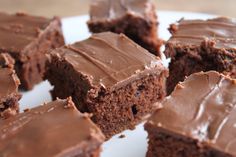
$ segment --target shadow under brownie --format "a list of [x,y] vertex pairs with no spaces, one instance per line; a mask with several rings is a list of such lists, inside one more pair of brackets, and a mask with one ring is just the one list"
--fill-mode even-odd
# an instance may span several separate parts
[[0,118],[7,118],[13,115],[16,115],[19,111],[19,106],[18,102],[21,97],[20,93],[18,93],[18,87],[20,83],[20,82],[13,68],[14,66],[14,61],[8,54],[2,53],[0,55]]
[[100,147],[104,140],[104,137],[100,129],[89,119],[88,115],[80,113],[76,108],[70,98],[66,100],[57,100],[37,107],[26,111],[8,119],[4,120],[0,120],[0,156],[15,157],[30,157],[34,156],[45,157],[99,157],[100,151]]
[[104,33],[95,34],[88,39],[74,44],[57,49],[51,52],[50,60],[47,64],[47,68],[46,77],[54,87],[51,93],[54,99],[57,97],[64,98],[68,96],[72,96],[73,100],[80,111],[84,112],[93,113],[92,120],[100,127],[107,138],[126,129],[133,129],[147,114],[152,113],[155,106],[151,105],[155,102],[163,99],[165,95],[165,81],[168,75],[168,71],[162,64],[161,60],[157,57],[149,53],[122,34],[116,34],[108,32]]
[[178,84],[172,94],[164,100],[162,104],[163,108],[155,112],[145,125],[145,128],[148,132],[149,145],[147,155],[147,157],[236,157],[236,126],[235,128],[236,121],[236,80],[227,77],[214,71],[210,71],[205,73],[204,72],[192,74],[182,83]]
[[26,90],[32,89],[34,85],[42,81],[44,70],[45,72],[45,60],[46,62],[45,52],[60,46],[64,45],[64,41],[61,30],[61,26],[59,18],[48,19],[43,17],[33,16],[27,15],[23,13],[12,14],[0,13],[0,53],[5,52],[10,54],[15,60],[15,69],[17,74],[20,79],[21,83],[20,87]]
[[196,72],[213,70],[224,73],[230,75],[235,78],[236,76],[236,20],[222,17],[220,18],[211,19],[204,21],[206,20],[186,20],[182,19],[176,24],[171,25],[170,30],[172,36],[169,40],[166,45],[165,55],[172,59],[169,67],[170,71],[170,75],[167,81],[167,94],[170,94],[173,90],[175,86],[179,81],[183,81],[185,77],[191,74]]
[[123,33],[131,39],[150,52],[156,55],[160,56],[160,48],[162,44],[162,40],[158,38],[158,26],[159,24],[157,20],[156,9],[154,4],[149,0],[96,0],[92,2],[90,9],[90,19],[88,23],[89,30],[94,33],[97,33],[110,31],[116,33]]

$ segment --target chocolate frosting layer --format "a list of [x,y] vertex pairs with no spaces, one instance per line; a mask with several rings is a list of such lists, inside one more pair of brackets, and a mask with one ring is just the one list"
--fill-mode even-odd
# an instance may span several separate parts
[[196,139],[203,145],[209,146],[232,155],[236,157],[236,86],[236,81],[214,71],[204,73],[203,72],[194,74],[188,77],[184,82],[177,85],[173,93],[163,101],[163,109],[158,111],[150,118],[149,122],[156,125],[160,128],[185,136]]
[[123,17],[124,15],[129,14],[134,16],[147,17],[149,12],[153,7],[153,4],[149,1],[151,0],[96,0],[91,4],[90,11],[90,16],[92,21],[96,21],[111,20]]
[[17,94],[18,92],[18,87],[20,83],[20,82],[13,69],[14,60],[7,54],[0,54],[0,103],[4,102],[9,96],[13,96]]
[[54,56],[59,57],[67,62],[73,66],[75,70],[87,76],[93,85],[111,89],[118,88],[123,85],[133,80],[152,74],[159,74],[165,70],[160,59],[149,53],[146,50],[139,46],[122,34],[119,35],[114,33],[106,32],[92,35],[89,39],[61,48],[51,52]]
[[0,121],[0,156],[15,157],[15,156],[22,157],[30,157],[34,156],[47,157],[51,157],[74,156],[79,155],[79,156],[87,150],[94,149],[98,149],[104,138],[99,129],[90,121],[88,116],[81,114],[75,107],[71,99],[66,100],[57,100],[53,102],[32,109],[26,112],[10,118],[9,119]]
[[16,53],[21,51],[31,42],[37,38],[40,34],[41,30],[44,30],[50,22],[51,20],[46,18],[34,16],[30,16],[22,13],[19,13],[11,15],[3,13],[0,13],[0,50],[5,51],[10,51]]
[[176,24],[171,25],[170,32],[171,30],[172,35],[171,39],[167,42],[170,43],[184,45],[189,45],[198,46],[203,42],[208,41],[212,41],[213,46],[217,48],[232,48],[236,49],[236,19],[232,19],[223,17],[218,18],[206,20],[186,20],[182,19]]

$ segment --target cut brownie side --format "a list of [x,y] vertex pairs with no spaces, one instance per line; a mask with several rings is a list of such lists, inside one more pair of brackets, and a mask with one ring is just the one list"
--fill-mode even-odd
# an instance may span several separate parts
[[163,108],[156,111],[145,125],[145,128],[148,132],[149,145],[147,155],[147,157],[227,157],[235,157],[236,153],[235,149],[236,145],[236,106],[235,108],[236,100],[236,80],[230,78],[217,72],[211,71],[204,73],[204,72],[192,74],[182,83],[178,84],[170,96],[165,99],[162,103]]
[[158,101],[163,99],[165,95],[165,81],[168,73],[159,59],[150,54],[123,35],[119,35],[112,33],[99,33],[101,34],[96,34],[87,40],[65,47],[56,50],[51,52],[51,56],[46,74],[46,76],[54,87],[52,91],[52,96],[62,98],[71,95],[79,110],[83,112],[88,112],[93,114],[92,120],[102,129],[107,138],[126,129],[133,129],[136,124],[140,122],[142,118],[154,110],[153,102]]
[[101,144],[103,143],[104,137],[99,128],[97,128],[86,114],[81,114],[76,108],[70,98],[66,100],[57,100],[40,106],[29,110],[14,117],[4,120],[0,120],[0,156],[5,156],[12,157],[16,156],[21,157],[25,157],[40,156],[47,157],[58,156],[65,157],[63,156],[90,157],[99,157]]
[[112,1],[114,0],[96,0],[91,4],[90,11],[90,21],[88,21],[88,26],[91,32],[96,33],[104,32],[109,31],[116,33],[123,33],[150,52],[156,55],[160,55],[160,48],[162,44],[162,40],[158,39],[157,33],[158,25],[156,11],[154,4],[149,0],[128,0],[124,1],[120,0]]
[[177,24],[171,25],[170,30],[172,36],[167,43],[165,52],[166,56],[171,58],[170,68],[170,75],[167,81],[167,93],[170,94],[173,90],[175,86],[179,81],[183,81],[185,77],[195,72],[215,70],[219,72],[223,73],[236,77],[235,73],[236,69],[236,59],[235,61],[236,53],[235,47],[236,43],[236,23],[233,19],[223,18],[217,18],[204,21],[202,20],[182,20]]
[[30,16],[25,14],[21,14],[9,15],[4,13],[0,13],[0,33],[1,37],[0,40],[0,48],[1,52],[6,52],[10,54],[16,61],[15,65],[15,69],[21,81],[21,88],[27,90],[32,89],[34,85],[42,81],[43,76],[45,69],[45,60],[46,62],[45,52],[58,47],[64,45],[64,41],[61,30],[61,26],[59,18],[47,19],[42,17]]
[[149,142],[148,153],[147,151],[146,157],[234,157],[227,154],[228,153],[221,152],[208,146],[202,146],[200,145],[198,140],[191,139],[184,136],[177,135],[173,132],[169,132],[165,130],[158,129],[154,126],[152,124],[148,124],[144,127],[149,131],[148,139],[150,139]]
[[20,82],[13,69],[14,64],[14,60],[7,54],[2,53],[1,55],[0,53],[0,118],[7,118],[13,115],[16,115],[19,111],[19,106],[18,102],[21,97],[21,96],[18,92],[18,87],[20,83]]

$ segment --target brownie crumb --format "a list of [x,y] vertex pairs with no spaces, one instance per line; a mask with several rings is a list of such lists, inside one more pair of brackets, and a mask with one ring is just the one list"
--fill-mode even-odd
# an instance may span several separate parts
[[14,109],[8,108],[1,113],[1,117],[4,119],[6,119],[10,117],[14,116],[19,112]]
[[127,137],[123,134],[122,134],[118,137],[121,139]]
[[28,108],[24,109],[24,112],[29,112],[30,110],[31,109]]
[[[67,100],[67,104],[63,107],[66,109],[70,108],[74,108],[74,104],[71,97],[68,97]],[[58,98],[57,97],[57,99],[58,99]]]

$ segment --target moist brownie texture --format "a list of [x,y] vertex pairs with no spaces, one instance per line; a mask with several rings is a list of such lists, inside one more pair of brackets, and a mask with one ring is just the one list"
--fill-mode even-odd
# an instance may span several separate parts
[[162,104],[163,108],[155,112],[145,125],[145,129],[148,131],[149,145],[147,155],[147,157],[236,157],[236,80],[229,78],[229,77],[214,71],[210,71],[205,73],[204,72],[192,74],[182,83],[178,84],[172,94],[164,100]]
[[3,13],[0,13],[0,52],[6,52],[10,54],[15,60],[15,69],[21,81],[21,87],[27,90],[32,88],[35,84],[40,82],[45,69],[45,64],[46,58],[44,52],[49,50],[63,45],[64,41],[61,30],[61,26],[60,21],[58,18],[49,19],[41,17],[32,16],[21,13],[11,15]]
[[236,59],[235,61],[236,53],[236,19],[222,18],[209,19],[205,21],[201,20],[186,20],[182,19],[176,24],[171,25],[170,30],[172,36],[167,43],[165,52],[166,56],[171,58],[171,62],[169,67],[170,71],[170,75],[167,81],[167,93],[170,94],[173,90],[175,86],[179,81],[183,81],[185,77],[191,74],[196,72],[213,70],[227,74],[231,75],[234,79],[236,76]]
[[91,121],[88,116],[89,115],[82,114],[77,110],[70,98],[66,100],[57,100],[32,109],[24,113],[19,114],[16,116],[0,121],[0,156],[7,157],[68,157],[99,157],[100,147],[103,141],[104,141],[104,137],[99,129]]
[[55,100],[56,97],[63,98],[71,95],[79,110],[83,112],[93,113],[92,119],[102,130],[105,134],[107,138],[126,129],[133,129],[136,124],[146,115],[152,112],[154,107],[153,102],[161,100],[165,95],[165,82],[168,72],[164,67],[160,59],[149,53],[147,51],[130,40],[123,34],[118,35],[113,33],[108,32],[104,33],[95,34],[88,39],[87,40],[57,49],[51,52],[51,56],[48,65],[46,76],[53,86],[52,95]]
[[20,82],[13,69],[14,64],[14,60],[7,54],[2,53],[1,55],[0,53],[0,118],[8,118],[8,117],[16,114],[19,112],[19,108],[18,101],[21,97],[21,96],[18,92],[18,87],[20,83]]
[[145,48],[152,53],[156,55],[160,55],[160,47],[162,44],[162,40],[158,39],[157,31],[158,25],[156,11],[154,4],[149,0],[96,0],[91,4],[90,11],[90,19],[88,22],[88,26],[91,32],[96,33],[104,32],[109,31],[117,33],[123,33],[140,45]]

